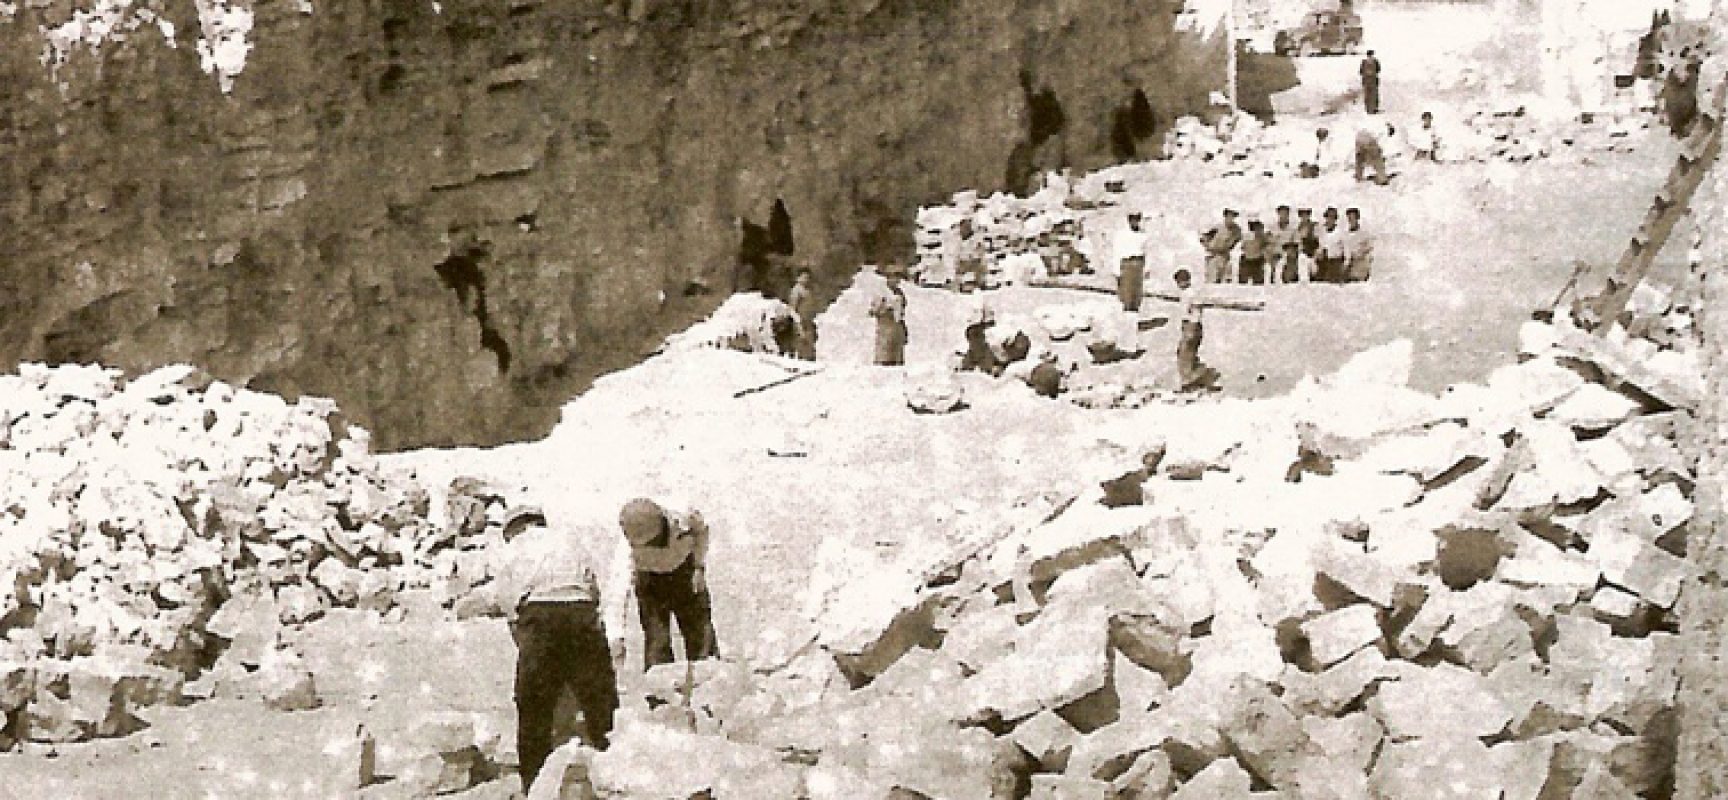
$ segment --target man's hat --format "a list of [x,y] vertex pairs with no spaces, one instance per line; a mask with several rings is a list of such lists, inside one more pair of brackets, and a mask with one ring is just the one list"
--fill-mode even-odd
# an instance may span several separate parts
[[502,525],[505,530],[519,523],[531,523],[536,520],[542,523],[546,522],[547,518],[544,512],[539,506],[531,504],[522,504],[509,507],[504,516]]
[[1291,207],[1287,205],[1280,205],[1274,210],[1279,211],[1290,211]]
[[904,277],[907,273],[906,269],[903,265],[896,263],[889,263],[879,267],[879,273],[885,277],[892,276]]
[[1312,209],[1307,207],[1303,207],[1298,209],[1297,213],[1300,215],[1305,216],[1311,215]]
[[1354,207],[1346,208],[1345,214],[1351,214],[1360,215],[1360,210]]
[[620,513],[620,525],[633,545],[644,545],[660,534],[666,519],[664,510],[655,502],[646,498],[636,498],[625,504]]
[[1126,216],[1130,218],[1141,218],[1144,216],[1144,212],[1140,210],[1129,210]]
[[1240,215],[1236,210],[1229,208],[1225,208],[1223,211],[1223,215],[1227,217],[1235,217]]

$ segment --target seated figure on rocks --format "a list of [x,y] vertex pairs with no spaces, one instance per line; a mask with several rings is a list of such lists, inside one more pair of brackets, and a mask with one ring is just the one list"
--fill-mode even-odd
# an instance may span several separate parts
[[575,530],[549,526],[545,514],[535,506],[518,506],[507,511],[503,529],[504,545],[497,597],[505,612],[518,650],[514,689],[517,716],[520,771],[525,792],[559,742],[554,742],[555,716],[560,696],[569,688],[577,701],[583,719],[582,738],[588,746],[606,750],[619,700],[615,662],[625,655],[622,639],[609,644],[608,634],[621,635],[629,569],[620,547],[608,570],[590,548],[605,535],[600,529]]
[[638,497],[625,505],[620,514],[620,526],[629,545],[639,616],[644,635],[644,669],[673,661],[671,623],[676,618],[687,658],[693,660],[717,657],[717,642],[712,620],[712,602],[706,579],[709,528],[699,512],[686,509],[669,509],[652,500]]

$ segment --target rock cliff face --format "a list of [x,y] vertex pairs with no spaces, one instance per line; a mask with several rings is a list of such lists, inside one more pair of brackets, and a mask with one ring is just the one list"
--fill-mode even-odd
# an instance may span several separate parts
[[[710,309],[730,290],[745,234],[791,248],[832,292],[859,261],[909,257],[912,209],[962,188],[1007,189],[1041,166],[1096,167],[1124,147],[1111,139],[1137,90],[1148,99],[1159,133],[1175,115],[1199,108],[1225,75],[1223,35],[1179,0],[631,0],[627,2],[528,0],[266,0],[228,7],[215,0],[98,0],[29,0],[0,6],[0,360],[98,361],[135,370],[185,360],[262,391],[332,395],[387,447],[494,442],[543,433],[563,402],[597,374],[636,362],[666,333]],[[199,63],[239,55],[244,72],[207,74]],[[777,200],[787,213],[770,227]]]

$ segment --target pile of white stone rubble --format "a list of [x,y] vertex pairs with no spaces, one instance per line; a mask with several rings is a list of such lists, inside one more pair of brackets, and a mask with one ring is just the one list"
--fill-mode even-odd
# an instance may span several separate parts
[[118,371],[93,366],[24,364],[15,375],[0,376],[0,587],[0,750],[22,741],[63,742],[124,733],[139,726],[135,709],[210,692],[217,655],[234,652],[232,681],[281,709],[316,705],[315,689],[297,654],[276,645],[279,627],[306,622],[337,606],[390,611],[398,590],[453,575],[457,541],[484,528],[484,518],[434,525],[429,495],[412,476],[384,469],[369,453],[367,431],[347,424],[332,401],[312,397],[289,403],[279,397],[235,388],[187,366],[166,367],[127,381]]
[[[1365,352],[1334,376],[1306,382],[1287,397],[1184,410],[1196,422],[1153,431],[1145,409],[1113,437],[1123,461],[1082,494],[1033,499],[1003,516],[1001,530],[921,569],[858,579],[828,606],[817,641],[784,664],[754,667],[719,661],[650,672],[651,713],[626,721],[608,753],[561,750],[535,797],[619,796],[1002,798],[1624,798],[1667,795],[1672,778],[1677,648],[1673,609],[1683,581],[1694,466],[1683,444],[1702,385],[1686,309],[1647,289],[1636,304],[1644,335],[1582,333],[1565,322],[1526,326],[1520,362],[1436,396],[1408,389],[1408,344]],[[680,770],[664,770],[664,753],[680,753]]]

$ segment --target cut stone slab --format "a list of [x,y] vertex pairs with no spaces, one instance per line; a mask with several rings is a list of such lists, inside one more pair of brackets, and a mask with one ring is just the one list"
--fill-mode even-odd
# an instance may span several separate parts
[[1547,417],[1579,430],[1593,432],[1605,430],[1629,418],[1641,410],[1641,405],[1635,400],[1600,384],[1585,383],[1552,410]]
[[1359,774],[1365,777],[1384,734],[1383,729],[1373,717],[1365,713],[1353,713],[1342,717],[1322,716],[1305,716],[1301,718],[1302,727],[1323,759],[1335,769],[1348,774]]
[[1117,649],[1112,652],[1112,679],[1122,712],[1125,716],[1150,710],[1167,702],[1171,692],[1171,688],[1165,678],[1159,673],[1143,667],[1126,657]]
[[1019,720],[1043,709],[1059,709],[1105,688],[1109,684],[1110,652],[1109,616],[1107,610],[1076,604],[1064,604],[1047,607],[1036,620],[1019,631],[1012,654],[988,666],[965,682],[962,693],[968,719],[982,719],[994,713],[1007,721]]
[[1454,737],[1459,736],[1484,737],[1500,732],[1511,720],[1511,714],[1483,677],[1461,667],[1443,663],[1430,668],[1413,672],[1381,685],[1377,694],[1369,703],[1370,710],[1386,729],[1389,735],[1397,739]]
[[1151,750],[1138,756],[1122,775],[1112,780],[1112,785],[1121,797],[1146,798],[1150,799],[1167,798],[1176,790],[1176,780],[1169,756],[1160,750]]
[[1225,758],[1214,761],[1183,784],[1172,796],[1173,800],[1248,800],[1251,796],[1252,777],[1235,759]]
[[1329,540],[1325,543],[1316,546],[1313,555],[1315,570],[1352,593],[1383,608],[1391,608],[1397,589],[1404,577],[1398,570],[1362,550],[1340,542]]
[[1605,579],[1636,594],[1645,601],[1664,609],[1671,608],[1678,597],[1682,585],[1690,577],[1691,567],[1687,561],[1671,554],[1629,532],[1621,530],[1600,530],[1592,540],[1589,554],[1598,565]]
[[1383,748],[1371,779],[1371,785],[1377,797],[1396,798],[1454,798],[1458,800],[1478,800],[1498,797],[1502,787],[1501,776],[1489,767],[1493,764],[1489,749],[1476,739],[1460,735],[1441,737],[1431,737],[1405,742],[1390,742]]
[[1010,738],[1035,761],[1048,771],[1059,772],[1065,769],[1076,744],[1081,734],[1054,711],[1044,711],[1019,724],[1010,734]]
[[1298,777],[1304,760],[1319,756],[1321,751],[1311,741],[1300,721],[1265,684],[1244,680],[1233,687],[1232,713],[1223,728],[1225,735],[1238,759],[1257,775],[1276,788],[1293,789],[1299,785]]
[[843,585],[838,596],[822,615],[818,643],[833,655],[837,665],[855,685],[861,685],[883,672],[909,650],[933,638],[936,595],[923,592],[916,576],[899,570],[887,569],[867,579],[853,580]]
[[[1184,645],[1186,630],[1175,627],[1154,616],[1146,615],[1120,615],[1111,620],[1110,643],[1126,662],[1140,669],[1149,671],[1161,679],[1167,689],[1180,685],[1193,670],[1192,660]],[[1132,700],[1139,698],[1131,689],[1141,685],[1134,682],[1139,677],[1130,675],[1127,679],[1130,691],[1122,693],[1125,699]]]
[[1020,542],[1022,572],[1033,582],[1052,580],[1070,570],[1146,546],[1169,548],[1192,547],[1194,539],[1182,517],[1151,515],[1143,505],[1109,508],[1095,504],[1076,504],[1055,519],[1035,530]]
[[1613,586],[1605,585],[1598,588],[1590,600],[1590,606],[1600,620],[1611,622],[1625,621],[1637,614],[1641,606],[1641,600],[1635,595]]
[[1125,713],[1117,723],[1078,738],[1067,761],[1066,774],[1114,781],[1131,769],[1145,753],[1157,750],[1168,737],[1169,731],[1161,715],[1143,711]]
[[1395,673],[1377,648],[1364,648],[1336,665],[1317,674],[1304,673],[1294,667],[1287,668],[1282,680],[1286,690],[1286,702],[1305,712],[1330,716],[1336,714],[1359,698],[1376,682],[1394,677]]
[[1489,748],[1489,757],[1497,774],[1501,776],[1501,800],[1538,800],[1548,779],[1554,751],[1554,742],[1544,739],[1504,742]]
[[1302,630],[1308,640],[1312,656],[1321,666],[1331,666],[1379,640],[1381,635],[1377,609],[1372,605],[1358,604],[1324,614],[1302,624]]

